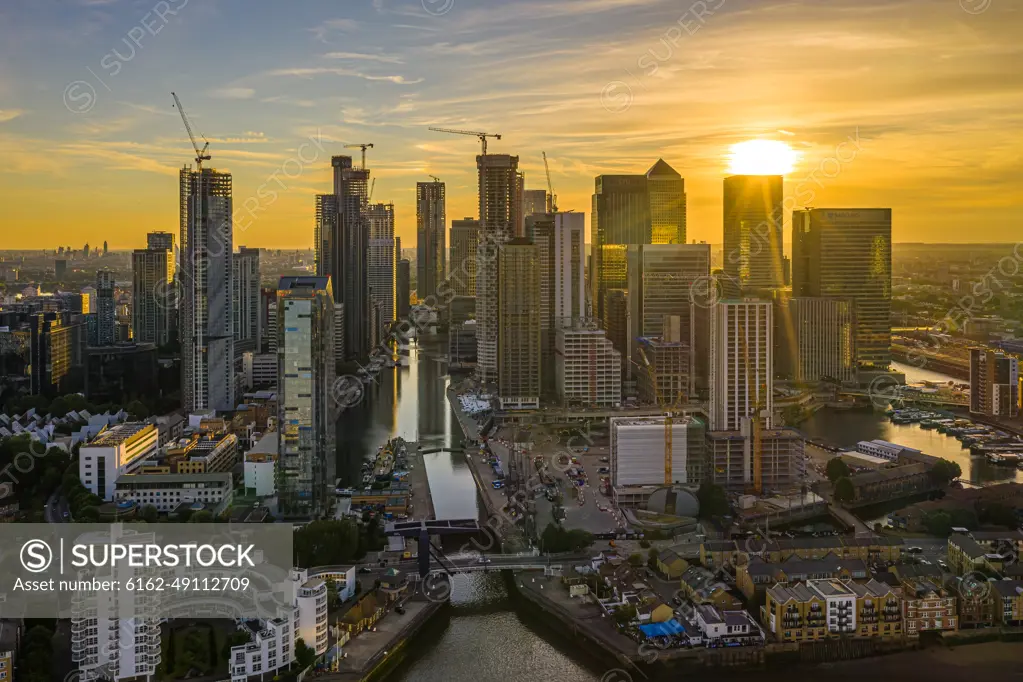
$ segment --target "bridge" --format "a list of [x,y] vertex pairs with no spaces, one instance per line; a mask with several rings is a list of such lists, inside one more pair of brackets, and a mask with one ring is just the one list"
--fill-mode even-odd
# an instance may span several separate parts
[[884,387],[879,390],[872,391],[868,389],[841,389],[838,395],[861,397],[866,397],[871,399],[880,398],[887,400],[893,403],[918,403],[934,405],[941,405],[959,407],[967,407],[969,403],[969,398],[965,396],[942,396],[931,394],[927,394],[912,390],[907,390],[903,387],[893,385],[889,387]]
[[[589,554],[569,553],[540,555],[532,553],[504,554],[481,554],[475,555],[466,555],[442,556],[440,560],[441,570],[449,574],[483,572],[499,570],[557,570],[563,568],[565,563],[573,563],[589,560]],[[309,569],[309,577],[329,577],[346,572],[351,566],[322,566]],[[408,570],[420,567],[420,558],[413,558],[392,562],[388,566]],[[425,574],[419,573],[420,579],[424,578],[430,571]]]
[[392,522],[385,525],[385,535],[418,538],[418,564],[420,577],[425,577],[430,571],[430,560],[431,554],[435,555],[438,561],[442,561],[443,552],[432,545],[430,539],[432,535],[448,536],[453,535],[474,535],[479,533],[481,529],[476,519],[456,519],[452,520],[427,520]]
[[420,454],[430,454],[442,452],[457,453],[464,453],[464,448],[454,449],[455,448],[437,447],[425,449],[421,449],[417,452]]

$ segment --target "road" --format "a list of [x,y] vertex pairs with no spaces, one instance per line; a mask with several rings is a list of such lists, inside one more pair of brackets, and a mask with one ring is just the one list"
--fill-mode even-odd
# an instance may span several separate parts
[[44,506],[44,518],[47,523],[61,523],[70,522],[70,512],[67,500],[61,496],[59,491],[55,491],[47,500]]

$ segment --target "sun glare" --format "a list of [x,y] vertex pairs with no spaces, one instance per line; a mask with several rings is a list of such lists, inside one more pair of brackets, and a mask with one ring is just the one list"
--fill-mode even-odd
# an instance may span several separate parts
[[729,172],[738,175],[782,175],[791,173],[800,154],[795,151],[786,143],[774,140],[750,140],[731,145],[729,157]]

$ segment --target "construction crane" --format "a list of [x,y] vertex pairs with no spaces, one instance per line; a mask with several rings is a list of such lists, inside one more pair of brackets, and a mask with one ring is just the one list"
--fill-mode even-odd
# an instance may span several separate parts
[[367,197],[367,205],[371,202],[375,187],[376,178],[374,177],[371,182],[370,188]]
[[550,213],[554,213],[558,212],[557,203],[557,198],[553,188],[547,158],[544,150],[542,154],[548,186],[548,204],[547,211]]
[[344,148],[351,149],[357,148],[361,149],[362,154],[361,161],[361,169],[364,170],[366,169],[366,150],[369,148],[374,148],[374,143],[354,143],[344,145]]
[[198,170],[202,170],[202,162],[205,160],[211,160],[211,156],[208,154],[209,142],[200,134],[204,141],[204,146],[200,149],[187,116],[177,95],[172,91],[172,96],[176,107],[179,113],[196,154],[195,158]]
[[492,137],[498,140],[502,138],[501,134],[496,134],[481,132],[431,127],[428,129],[435,132],[465,135],[477,136],[481,140],[482,154],[484,157],[487,153],[487,138]]
[[[762,428],[761,417],[766,406],[764,395],[767,386],[761,385],[749,415],[753,468],[750,492],[755,495],[760,496],[763,491]],[[750,366],[748,352],[748,345],[744,338],[740,337],[742,345],[746,396],[747,405],[751,404]]]
[[687,401],[684,391],[680,389],[674,399],[670,404],[660,389],[657,372],[654,367],[649,361],[644,350],[640,347],[639,352],[650,378],[657,403],[665,411],[664,420],[665,427],[664,436],[664,484],[669,487],[674,483],[673,476],[673,420],[681,405]]
[[429,177],[431,177],[435,183],[439,183],[441,182],[439,178],[438,177],[433,175],[429,175]]

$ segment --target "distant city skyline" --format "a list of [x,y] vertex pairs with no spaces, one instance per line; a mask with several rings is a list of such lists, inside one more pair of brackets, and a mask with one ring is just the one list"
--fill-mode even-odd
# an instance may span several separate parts
[[[802,155],[784,181],[792,209],[811,205],[892,207],[894,242],[993,242],[1009,240],[1022,197],[1018,189],[1020,116],[1021,16],[1012,2],[994,2],[981,13],[967,13],[955,1],[706,2],[714,11],[670,41],[688,5],[662,0],[587,0],[454,3],[444,14],[431,14],[416,0],[336,4],[314,0],[297,7],[229,0],[216,6],[172,0],[165,19],[145,18],[148,7],[118,0],[61,5],[12,0],[0,10],[0,45],[14,68],[0,68],[0,146],[6,151],[0,186],[5,248],[48,248],[87,241],[124,251],[144,246],[146,231],[175,229],[174,176],[193,155],[169,96],[176,89],[198,130],[210,140],[211,167],[234,176],[238,239],[265,248],[311,248],[312,197],[331,185],[328,159],[348,143],[372,141],[368,162],[378,180],[373,200],[395,203],[396,236],[415,243],[416,183],[435,175],[446,183],[448,219],[476,215],[475,140],[428,131],[434,125],[502,133],[489,152],[519,156],[528,189],[546,188],[541,152],[547,152],[560,209],[586,213],[588,239],[593,178],[600,174],[642,173],[661,157],[684,177],[688,202],[687,239],[720,241],[723,184],[731,144],[757,138],[785,141]],[[197,34],[222,39],[195,49]],[[28,64],[16,57],[48,46]]]

